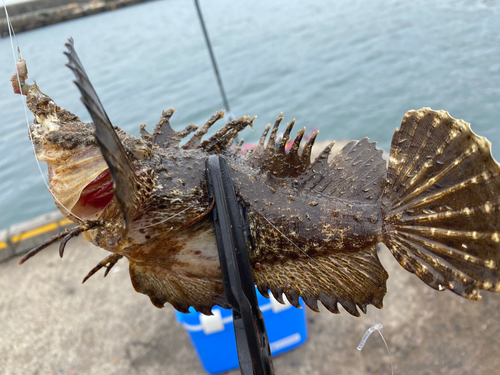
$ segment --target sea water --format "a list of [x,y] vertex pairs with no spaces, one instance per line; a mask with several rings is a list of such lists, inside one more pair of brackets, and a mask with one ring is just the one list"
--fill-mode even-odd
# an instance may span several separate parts
[[[244,131],[243,136],[247,142],[256,142],[267,123],[273,123],[277,115],[283,111],[286,123],[296,117],[297,128],[320,129],[319,140],[349,140],[367,137],[378,142],[378,147],[388,151],[393,133],[407,110],[425,107],[447,110],[454,117],[470,122],[473,130],[493,142],[493,155],[500,161],[500,1],[488,0],[404,0],[262,1],[200,0],[201,5],[232,111],[236,116],[257,115],[253,130]],[[173,106],[177,111],[171,120],[176,130],[191,124],[202,125],[209,117],[223,106],[193,2],[184,0],[154,1],[19,34],[17,39],[28,66],[30,79],[34,78],[41,89],[59,105],[90,121],[63,55],[64,44],[70,36],[74,38],[76,49],[113,124],[136,136],[141,123],[148,124],[150,131],[163,111]],[[23,108],[19,96],[13,95],[9,80],[15,69],[8,39],[0,39],[0,229],[55,209],[54,203],[39,173],[28,138]]]

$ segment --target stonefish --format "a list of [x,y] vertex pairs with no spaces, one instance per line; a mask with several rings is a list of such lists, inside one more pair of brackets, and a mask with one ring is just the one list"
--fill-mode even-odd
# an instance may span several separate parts
[[[57,206],[64,215],[78,225],[75,229],[55,237],[51,242],[61,238],[61,256],[67,240],[80,233],[90,242],[112,253],[92,270],[87,278],[104,266],[108,270],[122,257],[129,259],[131,280],[135,290],[148,295],[155,306],[162,308],[167,301],[180,311],[187,312],[190,306],[208,315],[214,305],[229,307],[225,299],[206,181],[205,161],[210,154],[221,153],[229,163],[236,192],[245,213],[245,229],[255,283],[262,294],[268,295],[269,289],[280,302],[284,296],[296,307],[300,296],[311,309],[318,311],[318,300],[331,312],[338,313],[338,303],[355,316],[371,304],[381,309],[388,276],[377,257],[377,244],[383,242],[401,265],[434,289],[451,291],[465,298],[480,300],[479,290],[500,292],[500,168],[491,155],[489,141],[473,133],[468,123],[454,119],[446,112],[426,108],[406,113],[392,141],[388,166],[379,150],[367,138],[349,143],[336,155],[330,155],[333,142],[314,160],[310,158],[317,132],[306,142],[301,142],[305,129],[298,131],[290,151],[284,149],[291,136],[294,120],[287,125],[281,141],[277,143],[277,133],[283,117],[279,116],[272,128],[268,124],[255,148],[243,156],[234,140],[240,131],[252,124],[253,118],[245,117],[229,122],[208,139],[202,140],[209,128],[224,115],[216,112],[200,129],[191,124],[181,131],[174,131],[169,123],[173,109],[164,112],[151,135],[141,126],[141,137],[137,138],[112,125],[69,39],[66,53],[84,102],[95,122],[84,123],[75,115],[59,107],[35,85],[26,85],[27,71],[23,60],[12,80],[15,91],[27,95],[27,105],[35,117],[30,131],[38,159],[47,163],[51,190]],[[48,245],[43,244],[28,254],[22,262]]]

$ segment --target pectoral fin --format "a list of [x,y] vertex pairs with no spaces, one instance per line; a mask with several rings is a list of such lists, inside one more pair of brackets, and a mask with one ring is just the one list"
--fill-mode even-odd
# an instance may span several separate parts
[[132,219],[138,188],[133,166],[99,99],[99,98],[92,85],[74,48],[73,38],[70,38],[68,43],[65,44],[69,51],[64,53],[68,57],[69,61],[66,65],[73,71],[76,76],[75,83],[79,89],[82,95],[81,99],[87,108],[94,122],[95,130],[95,136],[104,158],[110,170],[114,183],[113,187],[115,196],[121,208],[124,222],[124,234],[125,234]]

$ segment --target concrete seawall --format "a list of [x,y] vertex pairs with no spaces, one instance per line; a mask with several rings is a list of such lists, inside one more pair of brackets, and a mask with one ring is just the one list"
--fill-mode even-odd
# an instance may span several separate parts
[[[54,24],[96,14],[121,8],[127,6],[138,4],[153,0],[95,0],[91,1],[87,0],[35,0],[14,4],[7,6],[12,25],[16,33],[35,29]],[[1,12],[0,21],[0,34],[3,38],[9,35],[7,21],[4,12]]]

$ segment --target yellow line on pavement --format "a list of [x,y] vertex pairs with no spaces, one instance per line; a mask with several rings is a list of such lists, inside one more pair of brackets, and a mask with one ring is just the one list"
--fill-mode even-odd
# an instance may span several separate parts
[[12,237],[11,239],[13,243],[17,243],[18,242],[38,235],[58,228],[58,227],[57,223],[53,223],[46,225],[27,232],[23,233],[20,235]]
[[60,226],[65,226],[71,224],[72,224],[74,223],[70,220],[65,218],[65,219],[60,220],[59,223]]

